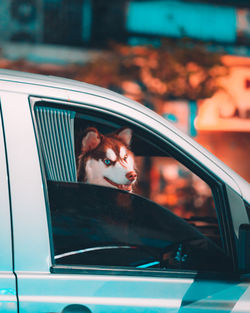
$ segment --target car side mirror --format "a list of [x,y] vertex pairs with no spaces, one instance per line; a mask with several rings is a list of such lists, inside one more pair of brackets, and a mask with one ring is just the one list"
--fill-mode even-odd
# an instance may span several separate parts
[[250,273],[250,224],[241,224],[239,230],[239,265],[240,271],[244,272],[245,273]]

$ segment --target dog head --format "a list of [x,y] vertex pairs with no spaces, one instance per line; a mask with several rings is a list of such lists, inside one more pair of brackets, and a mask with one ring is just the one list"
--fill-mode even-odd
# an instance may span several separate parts
[[106,135],[100,134],[96,128],[88,128],[85,133],[82,140],[81,153],[78,160],[78,166],[77,175],[78,181],[83,181],[88,183],[112,187],[132,192],[133,183],[135,183],[137,176],[134,166],[134,158],[133,154],[129,149],[132,136],[132,131],[128,128],[121,129],[114,133]]

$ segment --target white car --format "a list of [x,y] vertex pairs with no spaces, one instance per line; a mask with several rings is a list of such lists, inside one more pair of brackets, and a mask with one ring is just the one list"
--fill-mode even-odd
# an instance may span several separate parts
[[[144,106],[106,89],[66,79],[4,70],[0,70],[0,94],[1,112],[0,135],[0,252],[0,312],[38,313],[51,312],[76,313],[125,312],[250,312],[250,189],[249,184],[197,143],[174,127],[166,120]],[[138,169],[138,181],[136,189],[132,192],[77,181],[76,172],[80,141],[86,127],[94,127],[104,134],[122,127],[129,127],[133,132],[131,149],[134,153]]]

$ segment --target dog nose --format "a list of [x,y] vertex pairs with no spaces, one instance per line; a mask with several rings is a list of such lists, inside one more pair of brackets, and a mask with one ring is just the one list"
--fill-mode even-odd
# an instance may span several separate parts
[[136,172],[135,171],[131,171],[127,173],[126,176],[127,179],[132,182],[136,180],[137,176]]

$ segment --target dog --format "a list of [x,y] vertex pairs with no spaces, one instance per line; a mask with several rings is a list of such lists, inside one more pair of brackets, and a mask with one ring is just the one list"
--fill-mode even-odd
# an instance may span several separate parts
[[137,175],[135,168],[134,156],[129,148],[132,136],[132,130],[129,128],[122,128],[113,133],[105,135],[100,133],[96,128],[91,127],[86,129],[81,142],[81,152],[78,158],[77,175],[77,181],[84,182],[91,184],[101,185],[115,188],[131,192],[136,181]]

